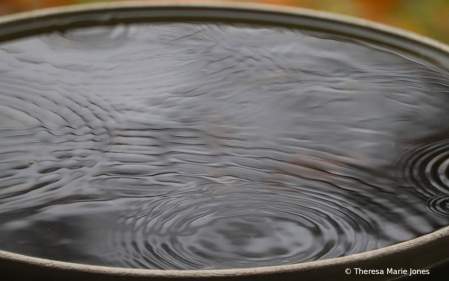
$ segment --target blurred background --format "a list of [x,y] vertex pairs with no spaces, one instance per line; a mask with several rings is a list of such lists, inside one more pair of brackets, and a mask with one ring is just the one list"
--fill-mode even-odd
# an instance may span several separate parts
[[[449,0],[253,0],[245,2],[265,3],[288,6],[309,8],[343,14],[368,19],[415,32],[449,44]],[[115,0],[0,0],[0,15],[4,15],[31,10],[56,6],[100,2],[111,2]]]

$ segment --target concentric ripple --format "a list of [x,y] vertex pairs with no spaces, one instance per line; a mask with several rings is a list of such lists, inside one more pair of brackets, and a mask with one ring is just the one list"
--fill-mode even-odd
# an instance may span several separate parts
[[411,188],[425,198],[432,198],[443,195],[449,195],[449,136],[436,136],[429,141],[419,144],[412,149],[406,151],[403,157],[398,161],[400,169],[403,174],[402,176],[405,182],[405,185]]
[[428,208],[430,212],[439,216],[448,217],[449,215],[449,196],[444,196],[446,197],[437,197],[430,199],[427,203]]
[[368,214],[344,204],[344,199],[328,195],[316,196],[299,193],[285,193],[277,194],[265,192],[255,185],[241,185],[235,186],[207,185],[200,193],[194,188],[183,188],[179,191],[169,192],[164,197],[137,201],[131,204],[125,201],[118,204],[127,209],[112,232],[110,250],[116,254],[110,256],[111,262],[128,267],[187,269],[229,268],[262,266],[309,261],[361,252],[377,248],[376,241],[376,226],[367,222],[371,219]]
[[126,24],[75,29],[60,33],[40,34],[0,44],[0,249],[26,255],[70,262],[136,268],[169,269],[218,269],[281,265],[339,257],[376,249],[418,237],[448,225],[449,143],[441,132],[449,132],[449,71],[414,56],[339,35],[288,28],[240,24],[179,22]]

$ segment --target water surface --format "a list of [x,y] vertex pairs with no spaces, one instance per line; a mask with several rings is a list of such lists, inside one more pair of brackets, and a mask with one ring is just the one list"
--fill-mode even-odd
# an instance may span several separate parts
[[339,257],[381,248],[424,235],[449,224],[449,72],[417,57],[378,45],[330,34],[276,27],[205,23],[144,23],[80,29],[37,35],[0,44],[0,249],[31,256],[78,263],[135,268],[166,269],[214,269],[280,265]]

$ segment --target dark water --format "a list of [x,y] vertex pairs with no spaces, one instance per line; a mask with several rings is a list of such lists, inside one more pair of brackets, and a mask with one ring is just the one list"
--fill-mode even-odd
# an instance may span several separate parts
[[308,31],[226,24],[139,24],[92,28],[35,36],[0,44],[0,249],[32,256],[79,263],[136,268],[169,269],[218,269],[288,264],[338,257],[380,248],[427,234],[449,224],[449,73],[415,57],[352,39]]

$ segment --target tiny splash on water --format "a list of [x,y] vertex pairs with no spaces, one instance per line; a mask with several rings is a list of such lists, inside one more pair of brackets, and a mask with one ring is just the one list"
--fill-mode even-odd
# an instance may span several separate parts
[[49,259],[86,264],[153,269],[218,269],[283,265],[339,257],[381,248],[427,234],[449,224],[449,73],[428,62],[392,49],[337,35],[277,27],[206,23],[134,24],[86,28],[37,35],[0,43],[0,250]]

